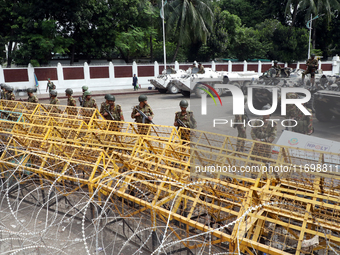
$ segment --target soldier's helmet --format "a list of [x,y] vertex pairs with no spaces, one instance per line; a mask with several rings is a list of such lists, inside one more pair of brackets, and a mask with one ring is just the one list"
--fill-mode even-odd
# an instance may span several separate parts
[[91,95],[91,92],[87,91],[85,91],[84,94],[85,97]]
[[141,102],[147,101],[147,96],[145,95],[140,95],[138,99],[140,103]]
[[179,104],[181,108],[182,107],[188,107],[189,104],[188,104],[187,100],[181,100]]
[[278,61],[276,60],[274,60],[274,63],[278,63]]
[[55,90],[51,90],[50,93],[50,95],[55,96],[57,96],[57,91]]
[[287,99],[297,99],[298,97],[299,96],[295,93],[288,93],[287,95]]
[[89,90],[88,89],[88,87],[86,86],[82,86],[82,90],[85,91]]
[[262,109],[263,110],[268,110],[272,107],[271,106],[270,104],[267,104],[263,106]]
[[27,93],[33,93],[33,89],[32,88],[28,88],[27,91]]
[[6,91],[13,92],[14,88],[12,86],[8,86],[4,89],[6,89]]
[[71,95],[73,94],[73,90],[69,88],[68,87],[65,91],[66,94]]
[[314,52],[312,55],[311,53],[311,57],[315,57],[315,56]]
[[106,94],[105,97],[106,100],[111,101],[115,101],[115,97],[114,96],[110,94]]

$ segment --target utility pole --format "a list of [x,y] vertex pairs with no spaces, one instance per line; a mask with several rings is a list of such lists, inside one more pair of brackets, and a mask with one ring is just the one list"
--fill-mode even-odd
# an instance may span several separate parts
[[164,16],[164,7],[163,0],[162,0],[162,4],[161,15],[162,20],[163,34],[163,46],[164,62],[164,70],[166,70],[166,53],[165,38],[165,31]]

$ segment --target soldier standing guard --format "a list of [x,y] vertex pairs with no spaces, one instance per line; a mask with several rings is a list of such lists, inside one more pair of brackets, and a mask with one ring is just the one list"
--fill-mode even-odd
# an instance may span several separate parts
[[84,99],[83,107],[93,108],[97,108],[97,105],[95,99],[94,100],[91,96],[91,92],[87,91],[85,91],[83,95],[84,95],[85,101]]
[[[115,104],[115,98],[113,95],[107,94],[105,96],[106,102],[101,103],[101,107],[100,112],[106,120],[123,121],[124,121],[124,118],[121,107],[119,104]],[[121,126],[121,123],[115,122],[110,122],[109,124],[109,128],[107,128],[111,131],[119,131]]]
[[14,88],[11,86],[7,86],[6,89],[6,98],[7,100],[11,100],[13,101],[15,100],[15,96],[13,92]]
[[84,96],[85,92],[89,89],[88,88],[87,86],[82,86],[82,89],[83,93],[82,97],[79,97],[80,106],[84,106],[83,105],[85,101],[85,94]]
[[[140,95],[138,99],[139,101],[139,105],[136,105],[133,109],[132,114],[131,112],[131,117],[133,120],[134,118],[136,123],[143,123],[147,124],[151,123],[152,120],[154,116],[154,114],[150,106],[147,102],[147,96],[145,95]],[[150,127],[146,125],[145,126],[141,125],[138,125],[138,130],[140,134],[142,134],[146,135],[148,132]],[[144,113],[147,117],[148,118],[143,118],[143,116],[137,111],[139,110]]]
[[7,98],[6,95],[6,89],[7,85],[3,83],[1,85],[2,92],[1,90],[1,98],[0,99],[6,99]]
[[315,73],[318,67],[318,61],[319,60],[315,59],[315,54],[311,54],[311,58],[307,60],[306,65],[307,65],[307,69],[302,73],[302,84],[304,84],[305,75],[310,73],[311,75],[311,86],[313,87],[315,83]]
[[[270,115],[264,115],[262,121],[257,121],[252,125],[254,126],[251,131],[251,135],[252,139],[258,141],[267,143],[268,144],[260,143],[255,143],[252,154],[267,158],[271,158],[271,145],[268,143],[272,143],[276,137],[277,131],[277,123],[274,121],[267,121],[270,117]],[[263,106],[262,110],[266,110],[270,109],[270,105],[266,104],[268,105]]]
[[38,103],[38,98],[33,94],[33,90],[32,88],[28,88],[27,91],[28,98],[28,102],[33,103]]
[[[195,119],[192,111],[187,111],[188,104],[187,100],[181,100],[179,104],[181,111],[176,112],[175,115],[174,126],[181,127],[191,128],[193,129],[197,127],[197,122]],[[181,139],[189,141],[190,139],[190,130],[182,129],[181,130]],[[181,121],[183,125],[181,125]]]
[[46,93],[48,89],[49,91],[50,93],[51,91],[56,89],[56,87],[53,82],[50,81],[50,78],[48,78],[47,86],[46,89]]
[[53,90],[51,90],[50,93],[50,104],[59,105],[60,103],[58,98],[57,97],[57,91]]
[[68,88],[65,91],[65,93],[68,99],[67,100],[67,106],[76,106],[76,100],[72,97],[73,91],[72,89]]

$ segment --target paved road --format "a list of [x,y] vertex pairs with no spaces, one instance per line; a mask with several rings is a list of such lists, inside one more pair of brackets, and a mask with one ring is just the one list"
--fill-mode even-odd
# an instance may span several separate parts
[[[188,99],[191,108],[198,122],[198,129],[210,132],[224,134],[233,136],[237,136],[237,130],[230,126],[230,120],[234,118],[232,114],[232,97],[227,95],[221,97],[223,107],[217,101],[217,106],[211,98],[207,97],[207,116],[201,116],[201,99],[196,97]],[[173,125],[175,112],[180,110],[179,105],[180,100],[185,99],[181,94],[160,94],[155,91],[155,93],[148,94],[148,102],[152,108],[155,114],[154,123],[161,125]],[[340,125],[340,121],[334,119],[330,122],[319,122],[315,117],[313,118],[315,131],[312,136],[328,139],[340,142],[340,136],[338,132]],[[122,106],[123,113],[126,121],[132,122],[135,121],[131,118],[132,106],[139,104],[138,103],[138,98],[139,94],[121,94],[116,96],[116,102]],[[271,116],[271,119],[279,119],[278,134],[276,141],[284,128],[281,126],[280,122],[285,119],[282,115],[281,117],[279,110]],[[213,126],[213,119],[223,119],[229,122],[226,124]],[[95,98],[99,107],[104,100],[104,96],[99,96]],[[259,117],[251,114],[246,106],[246,110],[250,119],[259,119]],[[247,137],[250,138],[250,132],[251,128],[247,126]],[[66,99],[61,99],[61,104],[66,104]],[[48,100],[40,100],[41,103],[48,103]]]

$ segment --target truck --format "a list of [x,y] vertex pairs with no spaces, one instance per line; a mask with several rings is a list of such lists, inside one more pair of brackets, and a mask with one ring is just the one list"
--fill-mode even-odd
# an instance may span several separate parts
[[330,121],[333,117],[337,119],[340,119],[340,82],[337,82],[327,87],[327,89],[317,91],[314,95],[314,101],[315,117],[321,122],[325,122]]
[[205,93],[203,89],[210,90],[203,84],[208,84],[214,88],[219,96],[230,91],[227,89],[215,88],[215,84],[233,84],[238,86],[241,88],[246,87],[246,85],[251,83],[251,80],[258,79],[258,75],[254,72],[245,72],[231,73],[220,71],[222,72],[216,72],[209,68],[205,68],[205,73],[201,74],[197,73],[198,68],[193,68],[190,74],[182,77],[174,81],[175,86],[181,91],[182,95],[187,97],[194,93],[198,97]]
[[182,69],[176,70],[168,68],[164,74],[159,75],[154,79],[150,79],[149,82],[161,93],[165,93],[167,92],[171,94],[175,94],[179,92],[178,88],[173,84],[174,80],[183,76],[187,75],[187,71],[181,70]]

